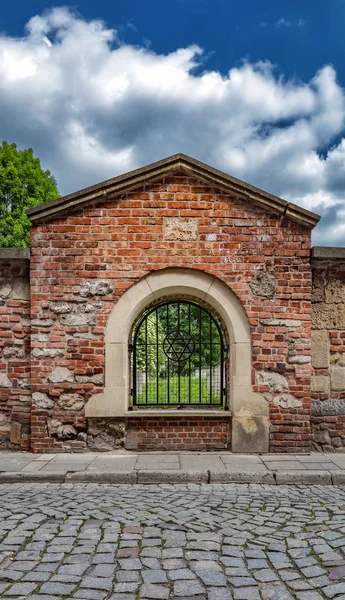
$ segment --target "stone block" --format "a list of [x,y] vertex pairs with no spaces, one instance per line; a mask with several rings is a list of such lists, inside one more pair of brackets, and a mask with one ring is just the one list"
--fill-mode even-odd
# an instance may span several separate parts
[[13,283],[12,298],[15,300],[30,300],[30,286],[28,277],[16,277],[13,279]]
[[198,220],[195,218],[169,217],[164,218],[164,236],[166,240],[177,241],[188,241],[197,239],[198,231]]
[[83,396],[77,393],[65,393],[60,395],[59,399],[57,401],[57,405],[63,410],[70,410],[79,411],[83,409],[85,404],[85,401]]
[[311,405],[311,414],[314,416],[330,416],[345,415],[345,399],[334,399],[330,400],[312,400]]
[[258,270],[254,275],[249,285],[249,286],[254,296],[259,296],[268,298],[272,299],[275,295],[277,287],[277,282],[276,278],[273,273],[270,273],[264,270]]
[[336,279],[327,282],[325,286],[325,301],[327,304],[340,303],[345,303],[345,281],[343,280]]
[[51,373],[48,378],[48,381],[52,383],[73,382],[74,380],[74,375],[68,368],[64,367],[56,367]]
[[289,385],[288,381],[286,377],[276,372],[267,370],[263,370],[261,371],[257,371],[256,376],[256,380],[258,385],[262,386],[266,385],[269,387],[269,391],[273,393],[277,393],[286,391],[289,389]]
[[11,425],[10,436],[11,444],[20,445],[21,437],[21,423],[16,422],[12,422]]
[[303,404],[303,403],[302,399],[296,397],[290,394],[286,393],[283,393],[273,398],[272,403],[276,406],[278,406],[285,409],[291,409],[300,408]]
[[68,424],[64,424],[56,419],[48,419],[47,423],[48,431],[49,435],[61,440],[69,439],[73,439],[77,436],[77,432],[73,426]]
[[0,298],[3,299],[7,299],[11,296],[12,290],[12,283],[11,281],[4,278],[0,278]]
[[312,289],[311,292],[311,297],[312,303],[321,302],[325,301],[324,300],[324,281],[323,276],[319,273],[315,273],[315,270],[313,273]]
[[108,280],[94,279],[96,280],[89,280],[84,282],[80,290],[80,296],[84,297],[97,296],[105,296],[111,294],[114,290],[114,286],[112,282]]
[[52,409],[54,406],[54,402],[46,393],[38,392],[34,392],[32,396],[32,400],[34,405],[38,408],[40,409],[47,410]]
[[315,368],[328,368],[330,358],[329,354],[330,344],[329,335],[328,331],[324,330],[319,330],[317,331],[312,331],[311,344],[311,348],[312,366]]
[[313,392],[328,393],[329,391],[329,377],[325,376],[312,376],[311,379],[311,391]]
[[288,363],[291,364],[307,364],[311,362],[311,360],[310,356],[306,355],[296,355],[292,356],[289,356],[288,359]]
[[312,328],[321,330],[328,329],[333,329],[337,327],[338,319],[338,307],[333,305],[328,305],[321,303],[312,305]]
[[234,416],[232,420],[232,452],[239,453],[249,453],[268,452],[269,444],[269,421],[267,417],[262,417]]
[[9,388],[13,386],[12,385],[11,381],[7,376],[5,373],[1,372],[0,375],[0,389],[1,387],[5,388]]
[[345,391],[345,367],[337,366],[335,366],[330,368],[331,374],[331,389],[334,391]]

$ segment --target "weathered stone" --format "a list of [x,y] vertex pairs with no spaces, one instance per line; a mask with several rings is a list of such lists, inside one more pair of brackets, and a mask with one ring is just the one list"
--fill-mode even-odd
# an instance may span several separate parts
[[46,410],[50,409],[54,407],[54,402],[46,393],[40,392],[34,392],[32,395],[32,400],[34,405],[41,409]]
[[124,446],[125,434],[125,423],[123,419],[89,419],[89,424],[87,442],[89,449],[93,451],[109,451]]
[[49,435],[53,437],[57,437],[57,439],[74,439],[77,435],[77,431],[72,425],[68,424],[64,424],[60,421],[56,419],[48,419],[47,423],[48,431]]
[[289,356],[288,359],[288,363],[293,364],[307,364],[311,362],[311,357],[306,355],[295,355],[293,356]]
[[57,348],[34,348],[31,353],[34,357],[39,358],[39,357],[52,358],[59,356],[63,356],[64,352],[63,349]]
[[8,345],[3,347],[3,354],[4,358],[9,358],[24,359],[26,356],[25,348],[21,345]]
[[30,297],[30,289],[29,276],[25,277],[14,277],[13,283],[12,298],[15,300],[28,300]]
[[194,218],[170,217],[166,217],[164,220],[164,236],[166,240],[177,241],[183,241],[196,240],[198,233],[198,220]]
[[87,325],[94,326],[96,323],[96,316],[92,313],[80,313],[82,314],[74,313],[66,314],[61,315],[60,320],[60,324],[68,326],[83,326]]
[[300,320],[288,319],[281,319],[270,318],[266,319],[260,319],[260,324],[268,326],[283,326],[291,328],[301,327],[302,323]]
[[328,331],[324,330],[317,331],[312,331],[311,338],[311,346],[312,366],[315,368],[328,368],[329,364],[329,350],[330,344]]
[[75,381],[74,380],[74,375],[68,368],[64,367],[56,367],[51,373],[48,378],[48,381],[52,383],[71,382]]
[[331,389],[334,391],[345,391],[345,367],[337,366],[335,366],[330,368],[331,376]]
[[111,294],[114,290],[114,286],[112,282],[108,280],[103,280],[97,279],[95,280],[91,280],[84,282],[80,290],[80,296],[84,297],[95,296],[100,296],[98,295],[105,296]]
[[29,389],[30,387],[30,379],[28,378],[24,378],[22,379],[18,379],[18,386],[23,389]]
[[10,380],[5,373],[1,372],[0,373],[0,387],[7,388],[13,387],[12,386],[12,384]]
[[325,286],[325,301],[327,304],[340,303],[345,303],[345,281],[343,280],[336,279],[327,282]]
[[82,410],[85,404],[84,397],[77,393],[66,393],[60,395],[59,399],[57,400],[57,404],[61,409],[66,410],[73,410],[77,411]]
[[313,303],[319,302],[323,302],[324,300],[324,280],[322,274],[314,271],[312,284],[311,297]]
[[268,272],[264,270],[258,270],[254,275],[249,285],[252,292],[255,296],[257,296],[269,298],[273,298],[275,295],[277,287],[277,282],[276,278],[273,274]]
[[[52,319],[34,319],[31,321],[31,325],[34,327],[50,327],[52,326],[54,322],[53,323]],[[30,326],[30,321],[29,324]]]
[[104,380],[104,376],[100,373],[101,374],[76,376],[76,382],[81,383],[93,383],[97,385],[103,385]]
[[54,303],[50,303],[50,309],[53,313],[58,314],[63,314],[72,312],[73,305],[69,303],[65,302],[58,302]]
[[49,338],[49,335],[45,333],[37,333],[31,335],[31,341],[34,342],[47,342]]
[[247,452],[249,448],[255,447],[255,452],[268,452],[269,439],[269,425],[267,417],[263,417],[233,416],[232,439],[232,451],[239,453]]
[[302,406],[303,404],[302,400],[292,395],[287,393],[284,393],[274,397],[272,401],[273,404],[282,408],[287,409],[294,408],[298,408]]
[[312,376],[311,379],[311,391],[313,392],[328,393],[329,391],[329,377],[325,376]]
[[257,371],[256,376],[256,380],[258,385],[263,386],[268,386],[270,392],[275,393],[283,392],[289,390],[289,384],[287,378],[280,374],[273,371],[263,370],[261,371]]
[[9,420],[9,417],[4,413],[0,412],[0,427],[8,424]]
[[328,431],[326,430],[317,430],[312,432],[312,440],[318,444],[324,445],[325,444],[330,446],[332,445],[330,436]]
[[11,424],[10,436],[11,444],[19,445],[21,441],[21,438],[22,424],[14,421],[12,421]]
[[12,290],[12,283],[9,281],[5,280],[1,278],[0,281],[0,298],[5,299],[9,298],[11,294]]
[[94,312],[102,308],[103,304],[102,302],[96,302],[92,304],[88,302],[82,304],[78,304],[76,307],[75,312],[82,313],[87,313]]
[[312,305],[312,327],[315,329],[338,329],[336,328],[345,329],[345,306],[341,304],[325,304],[321,303]]

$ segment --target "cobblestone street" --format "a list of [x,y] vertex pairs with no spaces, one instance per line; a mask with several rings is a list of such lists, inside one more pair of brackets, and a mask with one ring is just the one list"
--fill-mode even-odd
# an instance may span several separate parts
[[0,515],[1,553],[0,596],[6,598],[29,598],[33,600],[68,598],[91,600],[183,599],[214,600],[318,600],[326,598],[345,599],[345,570],[337,576],[334,570],[345,562],[345,489],[334,486],[295,487],[260,485],[159,485],[35,484],[0,485]]

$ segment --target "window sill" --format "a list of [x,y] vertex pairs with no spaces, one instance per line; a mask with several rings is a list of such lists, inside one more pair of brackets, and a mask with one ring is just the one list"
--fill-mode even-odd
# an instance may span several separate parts
[[194,416],[198,417],[203,416],[216,417],[224,419],[230,419],[232,415],[230,411],[226,411],[223,409],[212,409],[208,410],[202,409],[141,409],[143,410],[126,411],[125,416],[129,418],[148,417],[189,417]]

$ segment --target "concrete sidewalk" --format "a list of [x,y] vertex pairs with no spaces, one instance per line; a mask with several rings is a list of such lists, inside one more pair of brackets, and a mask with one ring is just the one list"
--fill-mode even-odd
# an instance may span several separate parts
[[112,453],[48,454],[37,455],[26,453],[16,453],[4,452],[0,453],[0,483],[19,482],[72,482],[133,483],[170,483],[187,482],[214,483],[218,482],[229,483],[304,484],[337,485],[345,484],[345,454],[319,453],[288,455],[284,454],[248,455],[233,454],[228,452],[214,453],[168,452],[136,453],[120,451]]

